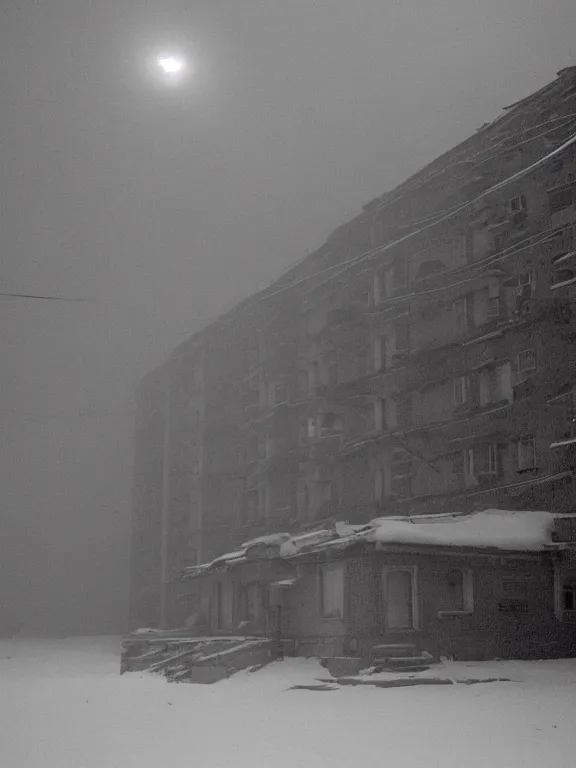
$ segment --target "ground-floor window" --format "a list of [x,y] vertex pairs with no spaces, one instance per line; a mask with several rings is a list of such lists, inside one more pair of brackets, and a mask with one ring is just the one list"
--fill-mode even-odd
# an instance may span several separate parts
[[562,611],[576,611],[576,581],[564,581],[562,588]]
[[439,610],[443,612],[471,612],[473,609],[473,581],[472,572],[467,569],[454,569],[449,571],[442,577],[440,577],[440,605]]
[[328,618],[342,618],[344,614],[344,565],[341,563],[322,566],[319,573],[320,587],[320,600],[321,616]]

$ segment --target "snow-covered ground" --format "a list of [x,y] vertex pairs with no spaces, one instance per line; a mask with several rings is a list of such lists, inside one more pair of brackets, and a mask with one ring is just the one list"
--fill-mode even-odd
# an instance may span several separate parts
[[576,661],[540,662],[505,662],[476,665],[446,665],[437,673],[443,677],[508,677],[514,682],[391,689],[349,687],[326,691],[288,690],[290,686],[311,683],[327,674],[315,661],[294,659],[272,665],[253,674],[244,672],[212,686],[170,684],[149,674],[132,673],[119,677],[119,641],[107,638],[0,641],[0,765],[10,768],[192,768],[324,768],[388,766],[392,768],[476,768],[568,768],[576,760]]

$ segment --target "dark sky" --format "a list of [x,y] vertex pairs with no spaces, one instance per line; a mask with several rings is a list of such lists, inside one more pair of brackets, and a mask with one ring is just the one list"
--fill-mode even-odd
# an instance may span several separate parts
[[[0,630],[111,631],[122,628],[125,607],[131,460],[130,392],[137,378],[208,318],[273,278],[367,203],[498,114],[501,108],[552,80],[560,67],[576,63],[576,18],[572,0],[440,0],[358,0],[202,0],[198,2],[115,0],[3,0],[0,13],[1,193],[2,290],[87,296],[100,303],[66,304],[8,300],[1,301],[0,478]],[[146,65],[153,52],[173,44],[188,51],[197,64],[196,76],[177,89],[160,86]]]

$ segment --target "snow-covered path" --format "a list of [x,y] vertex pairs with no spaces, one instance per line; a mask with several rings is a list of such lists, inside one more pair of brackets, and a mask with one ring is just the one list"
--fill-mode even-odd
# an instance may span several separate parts
[[327,675],[313,660],[287,660],[252,674],[244,673],[212,686],[175,685],[145,674],[118,675],[118,641],[105,638],[46,641],[0,641],[0,764],[9,768],[225,768],[339,768],[385,766],[392,768],[488,768],[562,768],[574,765],[576,750],[576,661],[498,663],[481,666],[487,677],[510,677],[516,682],[393,689],[343,688],[333,691],[286,690],[292,685],[312,682],[315,676]]

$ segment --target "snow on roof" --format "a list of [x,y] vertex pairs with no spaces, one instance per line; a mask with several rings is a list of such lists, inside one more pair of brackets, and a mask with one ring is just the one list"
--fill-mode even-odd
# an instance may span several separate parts
[[513,511],[490,509],[467,515],[401,519],[381,518],[373,521],[374,528],[368,539],[382,545],[394,544],[457,547],[492,548],[517,551],[540,551],[552,544],[551,534],[555,517],[550,512],[526,511]]
[[242,544],[243,549],[253,546],[261,544],[269,546],[272,546],[284,543],[291,540],[292,536],[288,533],[279,533],[275,534],[265,535],[250,540]]
[[365,525],[352,525],[337,522],[333,528],[314,531],[298,535],[283,533],[260,537],[246,543],[241,550],[223,555],[210,562],[184,569],[184,578],[190,578],[200,574],[230,567],[247,561],[249,550],[258,550],[261,545],[267,552],[254,555],[256,560],[271,557],[285,558],[328,550],[344,549],[362,541],[381,545],[492,548],[509,551],[542,551],[553,543],[551,537],[555,516],[548,512],[536,511],[514,511],[490,509],[467,514],[453,513],[407,517],[378,518]]

